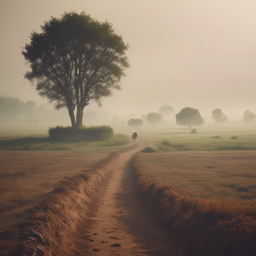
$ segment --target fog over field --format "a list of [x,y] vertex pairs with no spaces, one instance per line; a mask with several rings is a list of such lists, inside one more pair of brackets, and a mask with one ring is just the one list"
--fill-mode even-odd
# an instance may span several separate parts
[[[30,41],[29,36],[33,30],[40,32],[40,26],[52,17],[59,17],[66,11],[86,12],[101,22],[107,20],[112,23],[117,33],[123,36],[124,41],[130,45],[127,55],[131,66],[127,71],[127,75],[122,81],[122,90],[114,93],[113,97],[103,100],[102,108],[98,108],[94,102],[84,109],[84,125],[97,123],[99,119],[108,121],[116,117],[126,121],[130,117],[138,117],[149,112],[157,112],[162,105],[171,105],[177,114],[184,107],[198,108],[205,121],[213,123],[210,112],[214,109],[221,108],[230,121],[241,121],[244,111],[248,109],[256,114],[255,96],[256,92],[256,75],[255,71],[256,61],[256,2],[252,0],[217,0],[213,1],[197,0],[162,0],[158,1],[150,0],[78,0],[74,1],[64,0],[46,0],[42,1],[24,0],[0,0],[0,29],[1,33],[0,50],[0,96],[16,97],[25,102],[31,100],[37,103],[37,107],[42,104],[47,104],[47,99],[43,99],[38,96],[35,89],[23,75],[29,69],[21,53],[22,48]],[[70,122],[67,111],[67,122]],[[50,104],[47,108],[53,108]]]

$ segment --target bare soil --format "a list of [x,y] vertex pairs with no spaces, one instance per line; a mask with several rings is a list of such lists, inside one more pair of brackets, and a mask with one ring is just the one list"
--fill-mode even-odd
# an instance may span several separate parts
[[106,189],[102,193],[98,210],[92,218],[92,225],[86,229],[86,255],[139,255],[182,255],[182,251],[177,249],[174,242],[162,228],[153,219],[151,214],[142,206],[141,202],[137,197],[131,170],[131,159],[134,154],[145,147],[145,143],[141,143],[138,149],[124,154],[120,157],[116,165],[112,176]]
[[4,228],[4,227],[16,222],[26,214],[26,209],[30,208],[39,200],[50,191],[52,191],[57,184],[65,181],[69,177],[73,176],[84,170],[89,169],[102,159],[106,158],[107,154],[103,153],[62,152],[26,152],[19,151],[15,152],[1,152],[0,155],[0,212],[0,227]]

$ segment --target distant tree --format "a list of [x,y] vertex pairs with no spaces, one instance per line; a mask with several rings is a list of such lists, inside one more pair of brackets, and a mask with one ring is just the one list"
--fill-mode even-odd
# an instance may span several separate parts
[[0,96],[0,115],[3,116],[10,118],[15,118],[23,114],[24,110],[24,102],[17,98],[7,97],[2,96],[1,98]]
[[148,113],[146,117],[146,118],[149,123],[150,124],[154,126],[162,121],[162,117],[161,115],[157,113],[151,112],[152,113]]
[[130,119],[127,124],[129,125],[127,126],[134,127],[139,127],[143,125],[143,121],[140,119]]
[[253,122],[256,116],[256,115],[251,112],[252,111],[246,110],[243,115],[243,121],[246,122]]
[[146,116],[144,113],[141,117],[142,121],[145,122],[147,121]]
[[187,108],[183,108],[177,115],[176,113],[176,123],[179,125],[187,126],[191,129],[193,125],[200,125],[204,123],[204,121],[202,118],[198,109],[191,108],[189,107],[185,107]]
[[166,118],[170,117],[171,113],[172,115],[174,114],[174,110],[173,107],[172,107],[168,105],[163,105],[163,107],[162,105],[158,111],[158,113],[162,115],[164,117],[168,117]]
[[219,124],[227,121],[228,119],[226,115],[224,115],[221,109],[216,109],[212,111],[212,117],[215,121],[218,125]]
[[118,117],[116,116],[111,119],[111,123],[114,124],[120,123],[121,119]]
[[28,117],[33,117],[35,115],[36,111],[36,103],[32,101],[27,101],[24,106],[24,115]]
[[191,132],[191,134],[196,134],[197,132],[197,130],[196,129],[192,129]]
[[[41,26],[43,32],[39,33],[34,31],[31,35],[31,42],[24,47],[22,53],[30,67],[30,71],[25,74],[25,78],[29,80],[32,84],[36,82],[36,89],[42,97],[48,98],[49,102],[53,103],[56,109],[67,108],[71,121],[72,127],[82,127],[83,110],[91,101],[95,101],[101,107],[102,98],[111,96],[114,90],[120,90],[120,80],[125,75],[124,70],[129,67],[128,60],[125,53],[129,46],[124,43],[122,36],[115,33],[112,24],[106,21],[101,23],[84,13],[69,12],[63,14],[61,18],[52,18]],[[74,112],[76,109],[76,116]]]

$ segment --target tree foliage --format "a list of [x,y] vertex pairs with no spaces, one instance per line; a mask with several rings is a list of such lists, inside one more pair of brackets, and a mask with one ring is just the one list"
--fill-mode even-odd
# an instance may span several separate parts
[[246,122],[253,122],[256,116],[255,114],[248,110],[246,110],[243,115],[243,121]]
[[127,126],[134,127],[139,127],[143,125],[143,121],[140,119],[130,119],[127,124],[129,125]]
[[164,117],[170,117],[171,113],[172,115],[174,114],[174,110],[173,107],[172,107],[168,105],[163,105],[163,107],[162,105],[158,111],[158,113],[162,115]]
[[157,113],[151,112],[152,113],[148,113],[146,116],[146,118],[150,125],[154,126],[162,121],[162,117],[161,115]]
[[[125,75],[124,70],[129,67],[128,60],[125,53],[129,46],[123,42],[122,37],[116,34],[111,24],[106,21],[101,23],[83,12],[79,14],[74,12],[63,13],[61,18],[52,18],[43,24],[41,33],[33,32],[31,35],[31,42],[24,47],[22,53],[30,67],[30,71],[25,74],[25,78],[36,84],[36,89],[42,97],[46,97],[54,105],[56,109],[67,108],[71,121],[73,127],[82,127],[83,110],[91,101],[95,101],[101,107],[102,98],[111,96],[114,90],[120,90],[120,80]],[[74,112],[76,109],[76,117]]]
[[3,118],[12,118],[10,119],[17,118],[23,116],[27,117],[29,118],[34,116],[36,111],[36,103],[32,101],[23,102],[18,98],[6,97],[2,96],[1,98],[0,96],[0,117]]
[[212,111],[212,118],[214,119],[217,124],[225,122],[228,120],[227,116],[223,114],[222,110],[220,109],[216,109]]
[[185,107],[187,108],[183,108],[177,115],[176,113],[176,123],[179,125],[187,126],[191,129],[192,126],[195,125],[200,125],[204,123],[204,121],[202,118],[198,109],[191,108],[189,107]]

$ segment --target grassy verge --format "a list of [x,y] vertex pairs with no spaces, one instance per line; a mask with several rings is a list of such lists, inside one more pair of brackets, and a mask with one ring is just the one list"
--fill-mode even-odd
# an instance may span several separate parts
[[90,217],[95,207],[94,203],[99,192],[99,187],[106,182],[110,177],[115,163],[119,156],[117,153],[112,153],[105,159],[99,163],[92,169],[71,177],[61,184],[48,194],[36,205],[32,208],[28,210],[27,216],[20,222],[15,224],[10,228],[0,233],[0,249],[1,255],[31,255],[34,253],[42,255],[48,254],[53,255],[85,255],[77,249],[77,243],[83,243],[86,238],[86,236],[81,228],[81,223],[85,224],[90,222]]
[[181,246],[186,249],[188,255],[207,256],[230,256],[251,256],[256,254],[256,211],[255,206],[245,206],[232,204],[224,200],[210,199],[202,199],[198,197],[192,197],[170,185],[167,185],[157,180],[154,180],[148,177],[147,171],[137,155],[132,160],[133,167],[134,181],[137,186],[140,197],[148,206],[154,215],[155,219],[159,221],[166,228],[170,235],[174,237]]
[[127,136],[119,134],[115,134],[105,140],[97,141],[90,141],[69,143],[65,142],[53,142],[47,137],[33,137],[11,138],[5,138],[4,140],[0,140],[0,151],[75,151],[98,152],[108,152],[118,150],[128,144],[129,140]]

